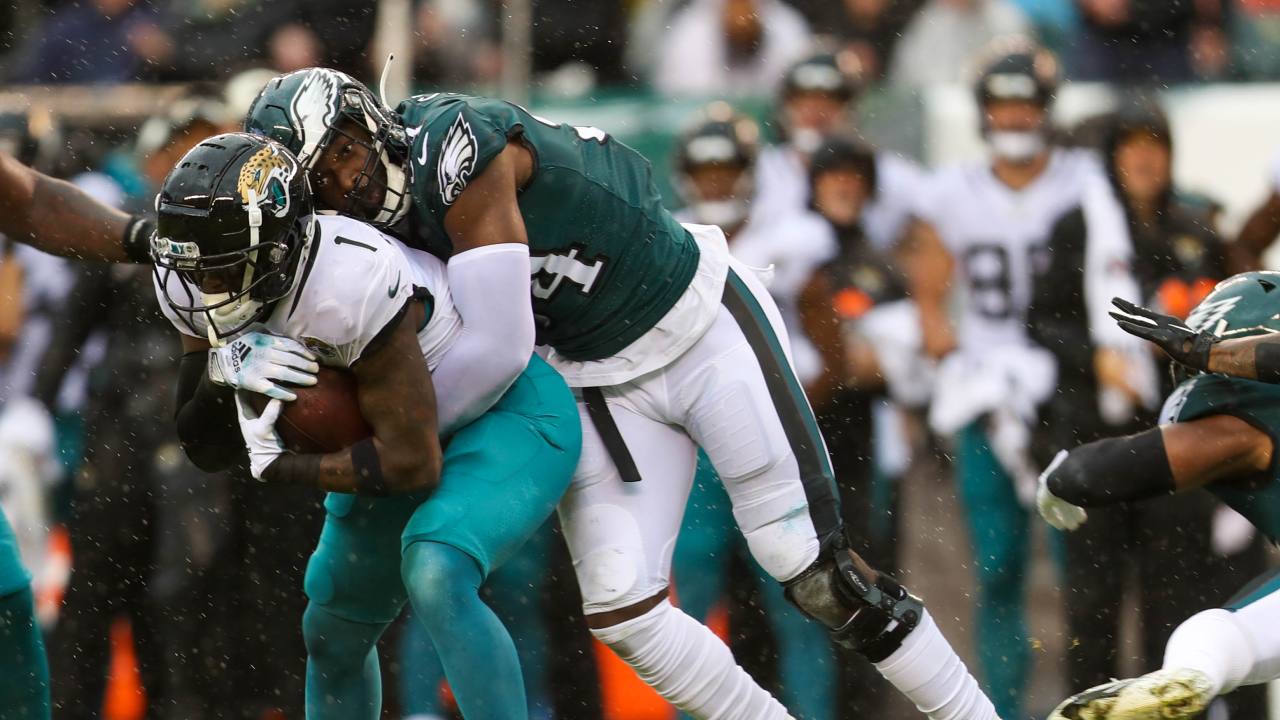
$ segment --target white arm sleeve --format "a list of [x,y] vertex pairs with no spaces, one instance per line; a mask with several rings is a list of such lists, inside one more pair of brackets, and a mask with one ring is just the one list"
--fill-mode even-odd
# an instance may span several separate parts
[[433,382],[437,396],[440,433],[442,437],[451,434],[480,416],[501,397],[529,363],[535,344],[535,325],[531,303],[529,248],[523,244],[503,243],[473,249],[453,256],[448,263],[448,278],[453,302],[463,322],[462,332],[433,371]]

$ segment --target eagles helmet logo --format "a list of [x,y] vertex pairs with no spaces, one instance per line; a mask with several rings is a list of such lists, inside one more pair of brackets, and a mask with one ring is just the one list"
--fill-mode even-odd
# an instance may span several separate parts
[[447,206],[453,203],[465,187],[474,168],[477,151],[476,142],[472,129],[460,113],[448,132],[441,146],[437,165],[439,186],[442,201]]
[[287,189],[296,171],[296,167],[275,145],[270,145],[257,151],[249,161],[242,166],[238,180],[238,190],[244,203],[250,203],[249,190],[253,190],[259,199],[259,203],[269,201],[273,205],[272,212],[277,217],[284,217],[290,210],[290,197]]
[[1225,317],[1241,300],[1241,296],[1231,296],[1216,300],[1206,300],[1200,303],[1187,318],[1186,323],[1189,328],[1197,332],[1206,331],[1219,336],[1224,328],[1216,327]]
[[317,149],[317,145],[329,130],[336,118],[339,106],[339,96],[344,77],[337,72],[325,69],[312,69],[292,99],[290,110],[297,123],[302,136],[302,147],[298,154],[301,161],[307,163],[311,156]]

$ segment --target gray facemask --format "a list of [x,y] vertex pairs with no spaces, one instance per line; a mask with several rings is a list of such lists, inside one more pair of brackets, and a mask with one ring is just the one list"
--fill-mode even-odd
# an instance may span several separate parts
[[823,139],[823,134],[815,129],[809,128],[798,128],[791,132],[791,143],[794,148],[805,155],[810,155],[821,146]]
[[730,200],[698,202],[692,205],[692,211],[700,224],[716,225],[722,229],[730,229],[741,223],[746,217],[748,210],[748,203],[740,199],[728,199]]
[[1001,159],[1014,162],[1027,162],[1043,151],[1046,143],[1042,133],[1038,131],[1009,131],[991,130],[987,136],[988,144],[994,156]]

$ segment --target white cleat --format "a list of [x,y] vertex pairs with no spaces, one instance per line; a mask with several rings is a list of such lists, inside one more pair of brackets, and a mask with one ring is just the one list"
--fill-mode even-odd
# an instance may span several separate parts
[[1136,678],[1115,681],[1095,687],[1071,697],[1058,706],[1047,720],[1171,720],[1191,717],[1203,711],[1215,697],[1210,678],[1200,671],[1186,668],[1174,668],[1161,670]]

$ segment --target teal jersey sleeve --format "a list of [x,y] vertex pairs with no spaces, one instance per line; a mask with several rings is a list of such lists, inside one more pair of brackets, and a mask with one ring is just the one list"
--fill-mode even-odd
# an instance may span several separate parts
[[1212,374],[1201,374],[1181,384],[1167,399],[1161,414],[1161,425],[1189,421],[1216,415],[1229,415],[1240,419],[1270,436],[1273,448],[1271,468],[1253,478],[1216,481],[1204,487],[1248,519],[1275,543],[1280,536],[1280,482],[1276,481],[1280,468],[1280,407],[1280,386]]

